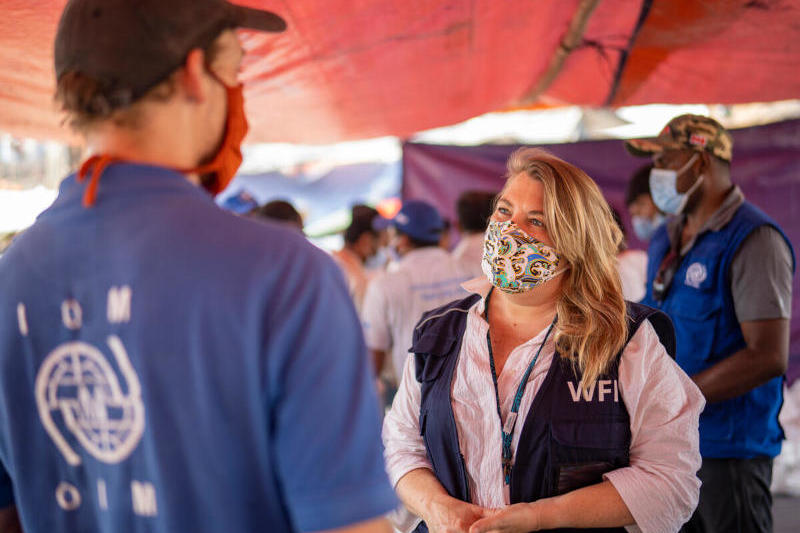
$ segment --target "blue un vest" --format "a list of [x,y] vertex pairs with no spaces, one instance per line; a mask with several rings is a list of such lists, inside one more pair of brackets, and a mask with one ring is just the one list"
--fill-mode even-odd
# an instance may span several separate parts
[[[670,316],[674,324],[677,341],[676,361],[683,370],[691,376],[719,362],[747,346],[735,313],[731,289],[730,268],[733,258],[743,241],[758,227],[770,225],[780,232],[792,252],[794,263],[794,253],[787,237],[775,222],[752,204],[745,202],[738,209],[728,224],[718,231],[706,231],[698,236],[694,245],[681,261],[663,301],[653,299],[652,285],[660,264],[671,247],[665,225],[660,228],[651,242],[649,252],[647,294],[643,303],[660,309]],[[777,377],[743,395],[726,401],[706,405],[700,417],[700,449],[702,457],[719,458],[733,457],[744,458],[763,456],[774,457],[780,453],[783,431],[778,422],[778,415],[783,401],[782,392],[783,377]]]
[[[510,484],[510,503],[529,502],[563,493],[600,482],[604,473],[628,465],[631,438],[629,416],[621,397],[615,402],[613,394],[600,395],[597,383],[589,400],[582,396],[576,401],[573,396],[582,375],[568,360],[554,356],[546,377],[534,400],[522,426]],[[416,327],[411,351],[415,354],[416,379],[421,383],[420,430],[435,475],[450,495],[463,501],[471,501],[465,463],[460,450],[451,400],[451,385],[466,326],[468,310],[481,298],[478,294],[425,313]],[[674,356],[674,334],[669,318],[657,310],[641,305],[628,303],[630,338],[644,319],[650,320],[670,355]],[[599,378],[598,383],[607,380],[614,384],[618,377],[619,354],[609,372]],[[424,533],[429,531],[423,521],[417,528],[417,532]],[[594,530],[621,532],[624,528]]]

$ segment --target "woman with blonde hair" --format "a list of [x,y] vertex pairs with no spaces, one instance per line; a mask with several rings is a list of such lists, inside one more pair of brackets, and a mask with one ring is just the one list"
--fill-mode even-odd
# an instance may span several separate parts
[[673,361],[674,335],[669,319],[657,310],[623,301],[615,258],[621,234],[598,187],[583,171],[542,150],[523,148],[513,153],[508,162],[507,182],[499,195],[486,235],[483,268],[486,276],[464,284],[472,296],[426,313],[417,325],[399,393],[384,423],[383,437],[388,472],[407,511],[396,513],[396,526],[403,531],[521,532],[545,529],[594,528],[605,531],[621,531],[623,526],[636,524],[644,532],[676,532],[696,507],[699,488],[698,416],[705,403],[698,389]]

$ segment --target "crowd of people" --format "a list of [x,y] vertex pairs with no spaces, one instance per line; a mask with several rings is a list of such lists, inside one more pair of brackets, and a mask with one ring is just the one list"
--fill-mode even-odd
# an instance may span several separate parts
[[634,525],[644,532],[771,531],[771,461],[780,451],[783,432],[778,421],[788,354],[794,249],[778,224],[748,201],[729,177],[734,147],[729,133],[711,118],[684,114],[670,121],[657,138],[626,141],[629,152],[652,160],[631,179],[626,201],[638,238],[651,241],[646,255],[627,253],[623,228],[596,183],[579,168],[540,149],[522,148],[510,155],[501,191],[466,191],[457,201],[459,243],[448,251],[449,226],[433,204],[408,199],[390,220],[368,206],[354,206],[342,249],[329,256],[302,237],[302,217],[282,200],[238,216],[215,206],[213,196],[225,188],[241,162],[240,144],[247,130],[237,73],[244,53],[233,29],[282,32],[286,24],[278,14],[213,0],[70,0],[62,14],[55,45],[57,100],[92,153],[78,172],[64,179],[57,199],[0,259],[0,532],[254,531],[425,532],[514,532],[585,529],[617,532]]

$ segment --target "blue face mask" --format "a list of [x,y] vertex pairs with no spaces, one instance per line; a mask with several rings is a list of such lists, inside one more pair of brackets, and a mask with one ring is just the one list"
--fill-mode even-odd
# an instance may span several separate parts
[[646,242],[650,240],[657,229],[664,222],[665,218],[661,213],[656,213],[654,217],[650,218],[637,216],[632,216],[631,218],[634,232],[639,239]]
[[663,212],[670,214],[679,214],[683,211],[690,196],[701,184],[704,178],[701,174],[686,193],[679,193],[676,188],[676,184],[678,177],[684,173],[694,162],[699,154],[695,154],[681,169],[677,170],[655,168],[651,169],[649,181],[650,185],[652,199],[656,206]]

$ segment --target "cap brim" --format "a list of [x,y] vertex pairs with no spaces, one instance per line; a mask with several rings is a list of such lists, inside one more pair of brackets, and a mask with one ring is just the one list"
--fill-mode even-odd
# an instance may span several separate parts
[[665,147],[655,140],[641,139],[633,139],[625,141],[625,146],[628,152],[637,157],[647,157],[662,152]]
[[277,33],[285,31],[287,27],[286,21],[281,17],[273,12],[236,5],[229,3],[230,8],[233,21],[237,27],[260,31]]

